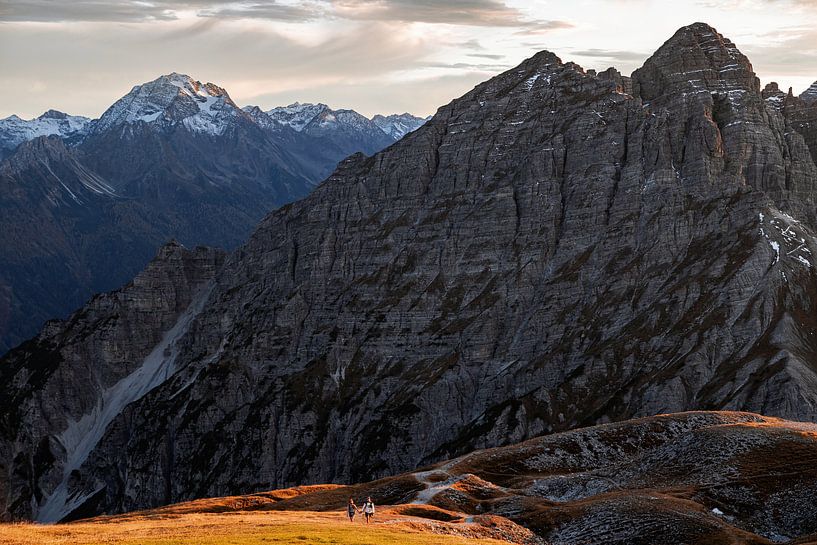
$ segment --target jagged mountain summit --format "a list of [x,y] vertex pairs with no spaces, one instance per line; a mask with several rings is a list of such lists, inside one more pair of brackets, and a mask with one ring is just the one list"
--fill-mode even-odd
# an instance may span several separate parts
[[430,118],[420,118],[407,113],[401,114],[393,114],[385,116],[378,114],[373,117],[372,121],[382,130],[396,140],[417,129]]
[[222,135],[238,117],[245,115],[241,109],[232,101],[225,90],[211,83],[203,84],[186,75],[180,74],[174,72],[142,85],[135,86],[130,92],[115,103],[94,123],[93,133],[109,132],[114,127],[131,125],[138,122],[164,127],[181,124],[190,131],[213,135]]
[[[226,258],[222,267],[207,267],[186,300],[168,301],[185,277],[178,263],[159,259],[151,266],[153,281],[93,301],[66,321],[54,323],[0,361],[0,468],[5,516],[50,521],[103,512],[118,512],[203,496],[218,496],[313,482],[357,482],[400,472],[469,452],[590,424],[692,409],[748,410],[798,420],[817,421],[817,349],[815,344],[817,192],[813,104],[763,91],[748,59],[714,28],[699,23],[682,28],[628,78],[613,70],[593,74],[548,52],[540,53],[446,105],[423,126],[372,157],[353,155],[307,197],[267,215],[246,243]],[[125,385],[140,393],[112,406],[109,399]],[[167,308],[160,321],[138,319],[143,308]]]
[[[50,111],[27,122],[14,116],[0,121],[0,159],[7,155],[8,164],[0,167],[0,184],[8,190],[0,199],[0,228],[18,235],[4,239],[0,245],[0,354],[35,333],[46,319],[66,316],[94,293],[119,287],[145,266],[160,244],[173,237],[189,245],[201,244],[232,248],[244,241],[258,221],[270,210],[304,196],[333,170],[339,161],[356,151],[372,154],[396,141],[369,120],[353,111],[339,111],[331,124],[326,122],[331,109],[303,133],[277,122],[258,108],[239,109],[222,87],[173,72],[133,88],[95,120]],[[30,222],[30,214],[36,210],[38,222]]]
[[299,132],[300,132],[317,116],[325,112],[332,113],[332,111],[326,104],[320,103],[317,104],[296,102],[287,106],[282,106],[274,108],[265,112],[272,120],[281,125],[286,125]]
[[0,159],[6,156],[21,144],[38,137],[55,135],[70,140],[85,137],[90,127],[91,119],[81,116],[73,116],[54,110],[49,110],[33,120],[24,120],[15,115],[0,120]]
[[382,138],[381,131],[395,141],[420,127],[428,118],[421,118],[408,113],[396,114],[385,116],[379,114],[370,119],[352,110],[345,109],[333,110],[323,103],[313,104],[296,102],[288,106],[273,108],[265,113],[273,120],[282,125],[287,125],[299,132],[318,134],[322,131],[342,129],[372,134],[374,138]]
[[[426,120],[407,113],[388,116],[377,115],[370,119],[353,110],[344,109],[334,110],[324,104],[296,103],[287,106],[274,108],[265,113],[256,107],[248,107],[244,110],[251,114],[258,123],[273,131],[288,127],[303,135],[321,142],[321,146],[328,150],[337,149],[336,155],[349,156],[348,150],[360,151],[370,154],[380,150],[420,127]],[[327,170],[323,173],[326,177],[332,170]]]
[[321,179],[329,175],[340,160],[357,151],[370,155],[394,143],[397,139],[386,133],[371,120],[356,111],[345,109],[334,110],[323,104],[295,103],[285,107],[274,108],[264,113],[270,121],[261,123],[271,127],[273,131],[293,130],[298,134],[292,140],[305,139],[309,144],[309,150],[316,149],[334,158],[327,168],[318,173]]

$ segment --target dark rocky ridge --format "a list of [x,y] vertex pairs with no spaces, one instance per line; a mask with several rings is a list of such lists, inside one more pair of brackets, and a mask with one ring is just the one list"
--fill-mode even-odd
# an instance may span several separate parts
[[[483,447],[501,445],[582,425],[687,409],[742,409],[802,420],[814,420],[817,396],[814,252],[817,248],[815,140],[803,122],[815,110],[797,97],[765,98],[747,58],[706,24],[681,28],[630,80],[613,71],[593,75],[544,51],[441,108],[425,126],[374,157],[352,156],[311,195],[268,216],[246,244],[230,256],[207,297],[166,360],[176,372],[116,416],[71,477],[60,480],[66,457],[56,442],[64,427],[46,426],[36,409],[61,377],[70,353],[94,350],[97,340],[61,332],[51,350],[61,358],[41,358],[42,340],[33,341],[3,358],[6,377],[22,377],[33,364],[41,367],[43,387],[15,396],[22,425],[4,429],[0,444],[6,516],[54,520],[79,513],[116,512],[195,497],[225,495],[306,482],[359,481],[397,472]],[[70,490],[74,500],[55,506],[55,486]],[[81,420],[84,411],[67,411],[65,420]]]

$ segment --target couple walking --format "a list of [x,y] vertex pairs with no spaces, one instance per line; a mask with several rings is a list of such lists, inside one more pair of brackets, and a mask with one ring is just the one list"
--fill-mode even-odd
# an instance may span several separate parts
[[365,518],[367,524],[369,524],[370,520],[374,515],[375,511],[375,507],[370,497],[367,497],[362,507],[363,508],[358,508],[353,499],[350,496],[347,508],[347,512],[351,523],[354,522],[354,518],[356,513],[362,512]]

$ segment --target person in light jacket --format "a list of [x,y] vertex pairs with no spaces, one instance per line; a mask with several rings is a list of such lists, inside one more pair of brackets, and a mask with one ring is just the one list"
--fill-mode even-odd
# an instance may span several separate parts
[[368,497],[362,507],[362,511],[364,515],[367,524],[369,524],[370,520],[375,514],[375,508],[374,504],[371,499],[371,497]]

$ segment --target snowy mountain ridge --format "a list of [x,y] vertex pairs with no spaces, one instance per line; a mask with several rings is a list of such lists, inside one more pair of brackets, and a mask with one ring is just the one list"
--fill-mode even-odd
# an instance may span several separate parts
[[72,116],[56,110],[49,110],[38,117],[30,120],[23,120],[15,114],[0,120],[0,158],[4,151],[10,151],[24,142],[43,136],[58,136],[62,138],[82,137],[86,135],[92,125],[92,120],[82,116]]
[[218,135],[222,135],[233,120],[244,114],[235,104],[224,89],[212,83],[204,84],[188,76],[174,72],[147,83],[135,86],[130,92],[112,105],[95,124],[93,132],[100,133],[117,126],[142,122],[163,127],[172,126],[181,123],[191,132]]
[[420,118],[406,112],[402,114],[393,114],[384,116],[380,114],[375,115],[372,120],[379,128],[394,139],[398,140],[410,132],[414,131],[430,119],[430,116],[425,118]]
[[[385,115],[376,115],[370,119],[352,109],[341,109],[335,110],[323,103],[304,103],[296,102],[289,105],[276,107],[265,112],[269,119],[279,124],[288,126],[299,132],[316,133],[342,128],[364,132],[368,131],[377,132],[378,129],[395,141],[417,129],[430,118],[421,118],[408,113]],[[252,109],[261,109],[256,107],[246,107],[245,111]]]
[[296,102],[287,106],[281,106],[273,108],[265,112],[269,118],[281,125],[287,125],[299,132],[303,131],[306,126],[320,114],[330,109],[326,104],[320,103],[317,104]]
[[90,134],[100,134],[116,128],[144,124],[160,129],[181,126],[193,133],[221,137],[240,117],[252,122],[267,131],[275,131],[284,127],[315,136],[323,136],[335,132],[368,134],[369,138],[382,139],[384,133],[393,142],[423,124],[426,120],[406,113],[386,116],[378,115],[370,119],[351,109],[334,110],[324,103],[295,103],[270,109],[265,112],[256,106],[238,107],[225,89],[212,83],[202,83],[187,75],[173,72],[146,83],[134,86],[128,93],[113,104],[96,121],[82,116],[71,116],[55,110],[49,110],[36,119],[24,120],[15,115],[0,120],[0,159],[22,143],[41,136],[55,135],[61,138],[74,138],[76,144]]

